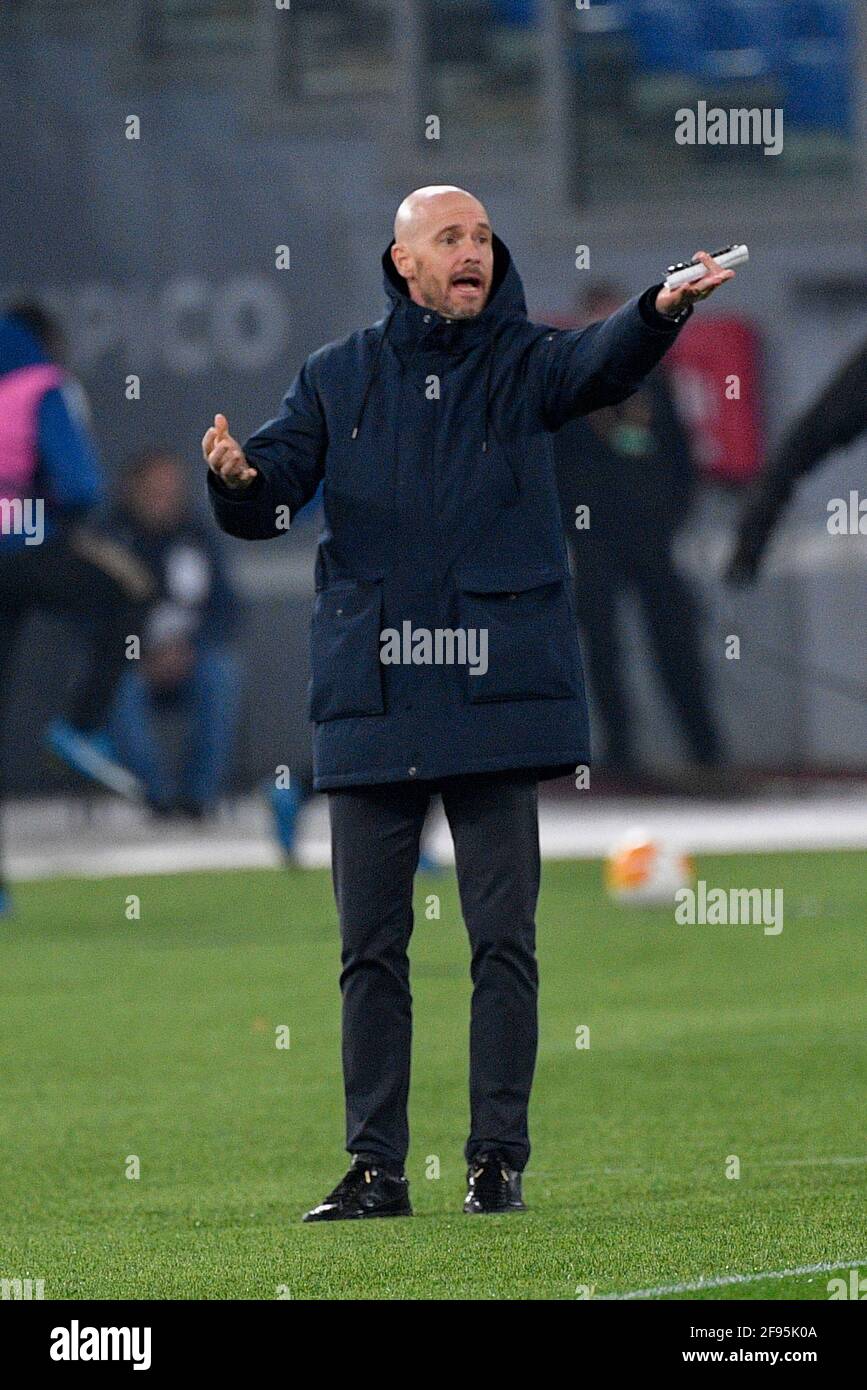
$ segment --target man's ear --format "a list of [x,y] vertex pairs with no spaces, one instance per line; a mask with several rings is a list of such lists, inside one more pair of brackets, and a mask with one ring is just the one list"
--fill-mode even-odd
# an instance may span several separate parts
[[399,243],[393,243],[390,249],[393,262],[399,274],[404,278],[408,278],[412,271],[413,267],[413,258],[411,253],[406,247]]

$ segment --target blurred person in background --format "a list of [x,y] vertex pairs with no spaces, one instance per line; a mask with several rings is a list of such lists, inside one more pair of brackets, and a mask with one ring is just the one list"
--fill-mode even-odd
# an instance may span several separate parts
[[833,377],[824,390],[791,425],[768,466],[755,483],[743,512],[727,574],[730,583],[751,584],[756,578],[773,532],[799,480],[813,470],[830,454],[849,445],[867,429],[867,340],[864,340]]
[[[723,756],[711,708],[702,656],[698,606],[689,585],[676,568],[673,555],[674,541],[688,514],[696,484],[687,434],[678,414],[662,366],[651,373],[628,399],[566,423],[553,437],[561,506],[573,569],[576,605],[605,742],[604,770],[630,781],[640,776],[634,718],[627,692],[626,669],[631,656],[624,648],[619,607],[625,594],[631,591],[639,601],[664,691],[681,727],[692,761],[704,768],[717,767]],[[605,319],[619,309],[626,298],[617,285],[600,281],[587,287],[580,304],[585,324]]]
[[[185,488],[183,461],[168,452],[152,451],[134,460],[125,473],[120,505],[111,519],[113,533],[135,553],[155,578],[157,591],[144,626],[140,663],[130,663],[118,689],[109,732],[119,760],[143,782],[148,804],[157,817],[177,813],[199,819],[213,812],[222,791],[236,733],[240,684],[240,665],[234,642],[238,624],[238,604],[227,577],[221,551],[212,530],[193,515]],[[167,709],[179,709],[188,725],[182,764],[177,774],[172,770],[157,729],[157,714]]]
[[[87,646],[87,664],[68,701],[68,715],[52,721],[45,738],[52,753],[81,774],[121,794],[135,797],[139,785],[113,758],[103,728],[125,658],[127,636],[137,632],[142,607],[151,590],[150,576],[129,552],[111,541],[91,515],[103,496],[102,478],[83,390],[62,365],[66,349],[59,325],[37,301],[21,300],[10,305],[0,319],[0,677],[0,725],[4,742],[11,736],[6,706],[10,669],[27,619],[36,610],[70,618]],[[0,913],[9,910],[9,893],[0,879]]]

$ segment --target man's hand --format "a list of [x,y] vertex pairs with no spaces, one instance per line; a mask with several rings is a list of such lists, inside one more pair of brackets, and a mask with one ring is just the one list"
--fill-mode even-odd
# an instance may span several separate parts
[[230,488],[243,488],[249,485],[257,475],[257,470],[250,467],[239,445],[228,433],[228,421],[224,415],[217,413],[214,418],[214,425],[207,430],[202,440],[203,455],[210,469]]
[[705,266],[707,273],[698,279],[672,290],[663,288],[658,292],[655,303],[656,310],[666,316],[673,317],[688,305],[706,298],[720,285],[734,277],[736,271],[729,269],[722,269],[706,251],[697,251],[692,258]]

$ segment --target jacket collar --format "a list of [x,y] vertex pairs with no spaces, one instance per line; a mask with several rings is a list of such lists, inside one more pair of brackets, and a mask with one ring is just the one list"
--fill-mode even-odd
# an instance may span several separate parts
[[426,342],[437,349],[459,354],[480,343],[494,339],[503,323],[510,319],[527,319],[527,310],[522,283],[507,247],[495,234],[493,238],[494,271],[491,291],[485,308],[473,318],[448,320],[435,311],[412,301],[404,278],[398,274],[391,257],[391,241],[382,256],[383,284],[391,306],[388,339],[396,346],[414,350]]

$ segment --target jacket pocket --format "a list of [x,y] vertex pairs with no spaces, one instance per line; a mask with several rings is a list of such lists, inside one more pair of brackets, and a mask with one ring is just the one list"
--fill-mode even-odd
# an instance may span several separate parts
[[311,675],[308,716],[316,723],[347,717],[383,714],[384,706],[380,644],[382,605],[382,580],[339,580],[317,592],[311,624]]
[[565,586],[565,576],[558,566],[542,566],[529,571],[491,568],[465,569],[457,577],[461,626],[477,631],[473,649],[486,657],[467,669],[466,685],[471,703],[548,698],[568,698],[577,695],[577,633]]

